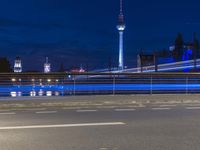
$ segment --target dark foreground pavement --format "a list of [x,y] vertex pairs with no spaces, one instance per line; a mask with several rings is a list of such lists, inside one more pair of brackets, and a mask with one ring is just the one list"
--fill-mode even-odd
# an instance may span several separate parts
[[60,109],[36,110],[38,109],[33,110],[3,111],[0,112],[0,149],[5,150],[200,150],[200,107],[194,106],[166,105],[165,106],[158,105],[154,106],[128,108],[87,109],[79,109],[69,110],[58,108]]

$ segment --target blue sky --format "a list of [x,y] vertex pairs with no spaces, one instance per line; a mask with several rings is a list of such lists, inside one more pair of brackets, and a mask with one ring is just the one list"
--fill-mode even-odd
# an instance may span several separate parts
[[[118,33],[116,29],[117,19],[119,11],[119,4],[118,0],[8,0],[4,1],[2,0],[0,4],[0,56],[6,56],[12,61],[16,56],[20,56],[23,61],[24,70],[38,70],[42,71],[45,57],[48,56],[54,70],[58,69],[61,62],[63,62],[66,68],[73,66],[87,65],[91,68],[104,68],[108,66],[110,57],[117,67],[118,59]],[[168,47],[173,44],[175,38],[178,32],[182,32],[184,36],[185,41],[190,41],[194,32],[200,33],[200,2],[194,0],[186,1],[170,0],[166,1],[154,0],[153,1],[143,0],[138,1],[132,0],[125,0],[125,18],[127,27],[125,33],[125,48],[124,52],[125,58],[125,64],[128,66],[134,66],[136,62],[136,54],[142,49],[148,53]]]

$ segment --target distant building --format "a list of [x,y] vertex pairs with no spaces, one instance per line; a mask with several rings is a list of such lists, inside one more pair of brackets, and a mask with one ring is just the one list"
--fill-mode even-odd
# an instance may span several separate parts
[[22,72],[22,65],[20,57],[16,57],[14,64],[14,71],[15,73],[19,73]]
[[51,65],[48,61],[48,57],[46,57],[46,62],[44,64],[44,73],[50,73],[51,71]]
[[142,71],[146,68],[143,67],[151,66],[155,65],[155,70],[156,68],[155,72],[157,70],[156,67],[157,64],[155,55],[150,55],[138,54],[137,58],[137,62],[138,72],[144,72]]

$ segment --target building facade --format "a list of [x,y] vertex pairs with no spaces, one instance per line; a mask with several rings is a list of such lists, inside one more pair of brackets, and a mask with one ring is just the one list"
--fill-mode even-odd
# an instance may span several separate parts
[[20,57],[16,57],[14,64],[14,71],[15,73],[19,73],[22,72],[22,63]]

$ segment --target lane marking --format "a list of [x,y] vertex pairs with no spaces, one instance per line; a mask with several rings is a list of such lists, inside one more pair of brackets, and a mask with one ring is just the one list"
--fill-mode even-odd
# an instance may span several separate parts
[[176,107],[178,105],[160,105],[160,107]]
[[57,111],[41,111],[37,112],[34,113],[38,114],[46,114],[57,113]]
[[47,109],[48,108],[35,108],[31,109],[24,109],[24,111],[43,111]]
[[152,110],[170,110],[172,108],[152,108]]
[[81,107],[62,107],[62,109],[67,110],[74,110],[81,109]]
[[0,127],[0,130],[10,130],[25,129],[33,129],[48,128],[58,128],[73,127],[81,127],[96,126],[110,126],[121,125],[125,125],[125,123],[123,122],[107,122],[103,123],[90,123],[74,124],[65,124],[49,125],[39,125],[23,126],[18,126],[4,127]]
[[200,109],[200,107],[186,107],[186,109],[191,110],[195,110]]
[[97,112],[97,110],[78,110],[75,112]]
[[13,110],[11,110],[0,110],[0,112],[9,112]]
[[186,106],[191,107],[200,107],[200,105],[198,104],[185,104]]
[[15,115],[17,113],[13,112],[3,112],[5,113],[0,113],[0,115]]
[[118,112],[125,111],[135,111],[137,109],[115,109],[115,111],[120,111]]

